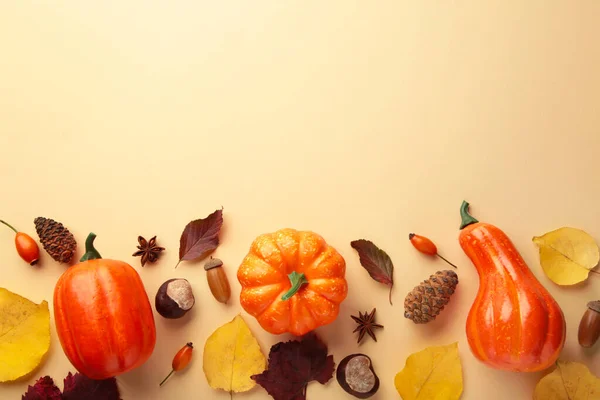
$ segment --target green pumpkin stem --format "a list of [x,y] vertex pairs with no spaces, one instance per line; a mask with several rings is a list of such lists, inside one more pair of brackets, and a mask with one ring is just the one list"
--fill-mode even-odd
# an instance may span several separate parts
[[469,207],[469,203],[465,201],[463,201],[460,209],[460,213],[462,221],[460,227],[461,231],[463,229],[469,225],[476,223],[480,222],[479,221],[470,215],[468,211]]
[[304,285],[308,283],[304,273],[298,273],[294,271],[288,275],[292,286],[287,293],[282,296],[282,300],[285,301],[289,299],[298,292],[297,291]]
[[95,259],[101,259],[102,257],[98,251],[95,248],[93,243],[97,235],[92,232],[88,235],[88,236],[85,243],[86,251],[86,253],[81,257],[80,262],[82,262]]

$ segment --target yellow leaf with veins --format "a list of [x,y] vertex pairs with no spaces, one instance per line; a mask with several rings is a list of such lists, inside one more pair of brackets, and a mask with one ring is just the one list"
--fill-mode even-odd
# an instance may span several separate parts
[[209,385],[215,389],[222,389],[229,392],[244,392],[253,388],[257,384],[250,376],[262,373],[266,368],[266,359],[248,326],[241,316],[237,315],[234,319],[219,328],[206,340],[203,356],[203,369]]
[[582,364],[574,362],[564,362],[559,360],[555,370],[541,379],[536,386],[534,393],[533,400],[583,400],[600,399],[600,379],[592,374],[586,366]]
[[38,305],[25,298],[0,287],[0,382],[14,381],[32,372],[42,361],[49,349],[50,343],[50,316],[47,302],[45,301]]
[[547,276],[555,283],[561,285],[574,285],[587,279],[590,271],[597,265],[600,260],[600,252],[598,246],[595,241],[590,235],[583,231],[578,229],[567,227],[563,227],[532,239],[535,244],[539,247],[540,261],[542,268]]
[[446,346],[432,346],[411,355],[407,358],[405,367],[395,376],[395,386],[403,400],[459,400],[463,390],[462,367],[458,351],[458,346],[456,342]]

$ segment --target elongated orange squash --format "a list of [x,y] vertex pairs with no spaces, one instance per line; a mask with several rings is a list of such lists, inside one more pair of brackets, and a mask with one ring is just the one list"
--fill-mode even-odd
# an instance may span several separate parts
[[522,372],[530,372],[543,370],[555,363],[564,345],[566,334],[566,327],[563,313],[557,302],[535,277],[507,235],[495,225],[479,222],[468,213],[469,203],[463,202],[461,209],[462,223],[460,229],[459,242],[463,250],[473,263],[479,274],[480,286],[467,318],[466,332],[470,348],[475,357],[492,368]]

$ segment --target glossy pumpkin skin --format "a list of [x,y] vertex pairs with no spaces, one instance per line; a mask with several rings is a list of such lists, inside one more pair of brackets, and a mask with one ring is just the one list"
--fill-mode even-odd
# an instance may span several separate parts
[[81,263],[68,269],[60,278],[55,288],[54,297],[54,310],[56,327],[59,339],[66,356],[78,371],[90,378],[98,380],[116,376],[141,366],[152,354],[156,340],[155,324],[151,306],[143,284],[137,272],[129,265],[120,261],[104,259],[93,259]]
[[461,247],[474,264],[479,274],[480,287],[467,319],[466,333],[472,353],[481,361],[491,367],[503,370],[522,372],[541,371],[553,365],[557,359],[564,345],[566,334],[566,326],[562,310],[554,299],[532,273],[519,253],[505,233],[493,225],[477,222],[466,227],[460,232],[459,240]]
[[[345,279],[345,259],[319,235],[309,231],[298,231],[291,229],[283,229],[273,233],[260,235],[252,244],[249,252],[238,269],[237,277],[242,287],[240,302],[245,311],[254,316],[265,330],[273,334],[290,333],[297,336],[301,336],[321,326],[333,322],[338,316],[340,304],[347,296],[347,283]],[[292,286],[288,275],[293,272],[304,273],[308,283],[303,285],[289,300],[282,300],[283,295],[289,291]]]

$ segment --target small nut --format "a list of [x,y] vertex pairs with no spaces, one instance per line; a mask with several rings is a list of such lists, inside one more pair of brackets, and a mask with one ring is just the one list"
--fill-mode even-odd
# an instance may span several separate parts
[[579,327],[578,336],[579,344],[583,347],[588,348],[593,346],[600,337],[600,300],[596,301],[592,301],[587,304],[588,308],[583,315]]
[[223,263],[219,258],[211,258],[205,265],[204,267],[207,272],[207,278],[210,290],[217,301],[226,304],[230,298],[231,292],[229,282],[224,270],[222,267]]
[[190,283],[185,279],[169,279],[160,286],[155,298],[155,306],[158,313],[162,316],[169,319],[175,319],[183,317],[195,304],[195,300]]
[[348,393],[358,398],[363,399],[371,397],[378,391],[380,383],[378,378],[372,366],[371,358],[363,354],[358,353],[349,355],[341,361],[337,369],[336,376],[338,382],[343,389]]

